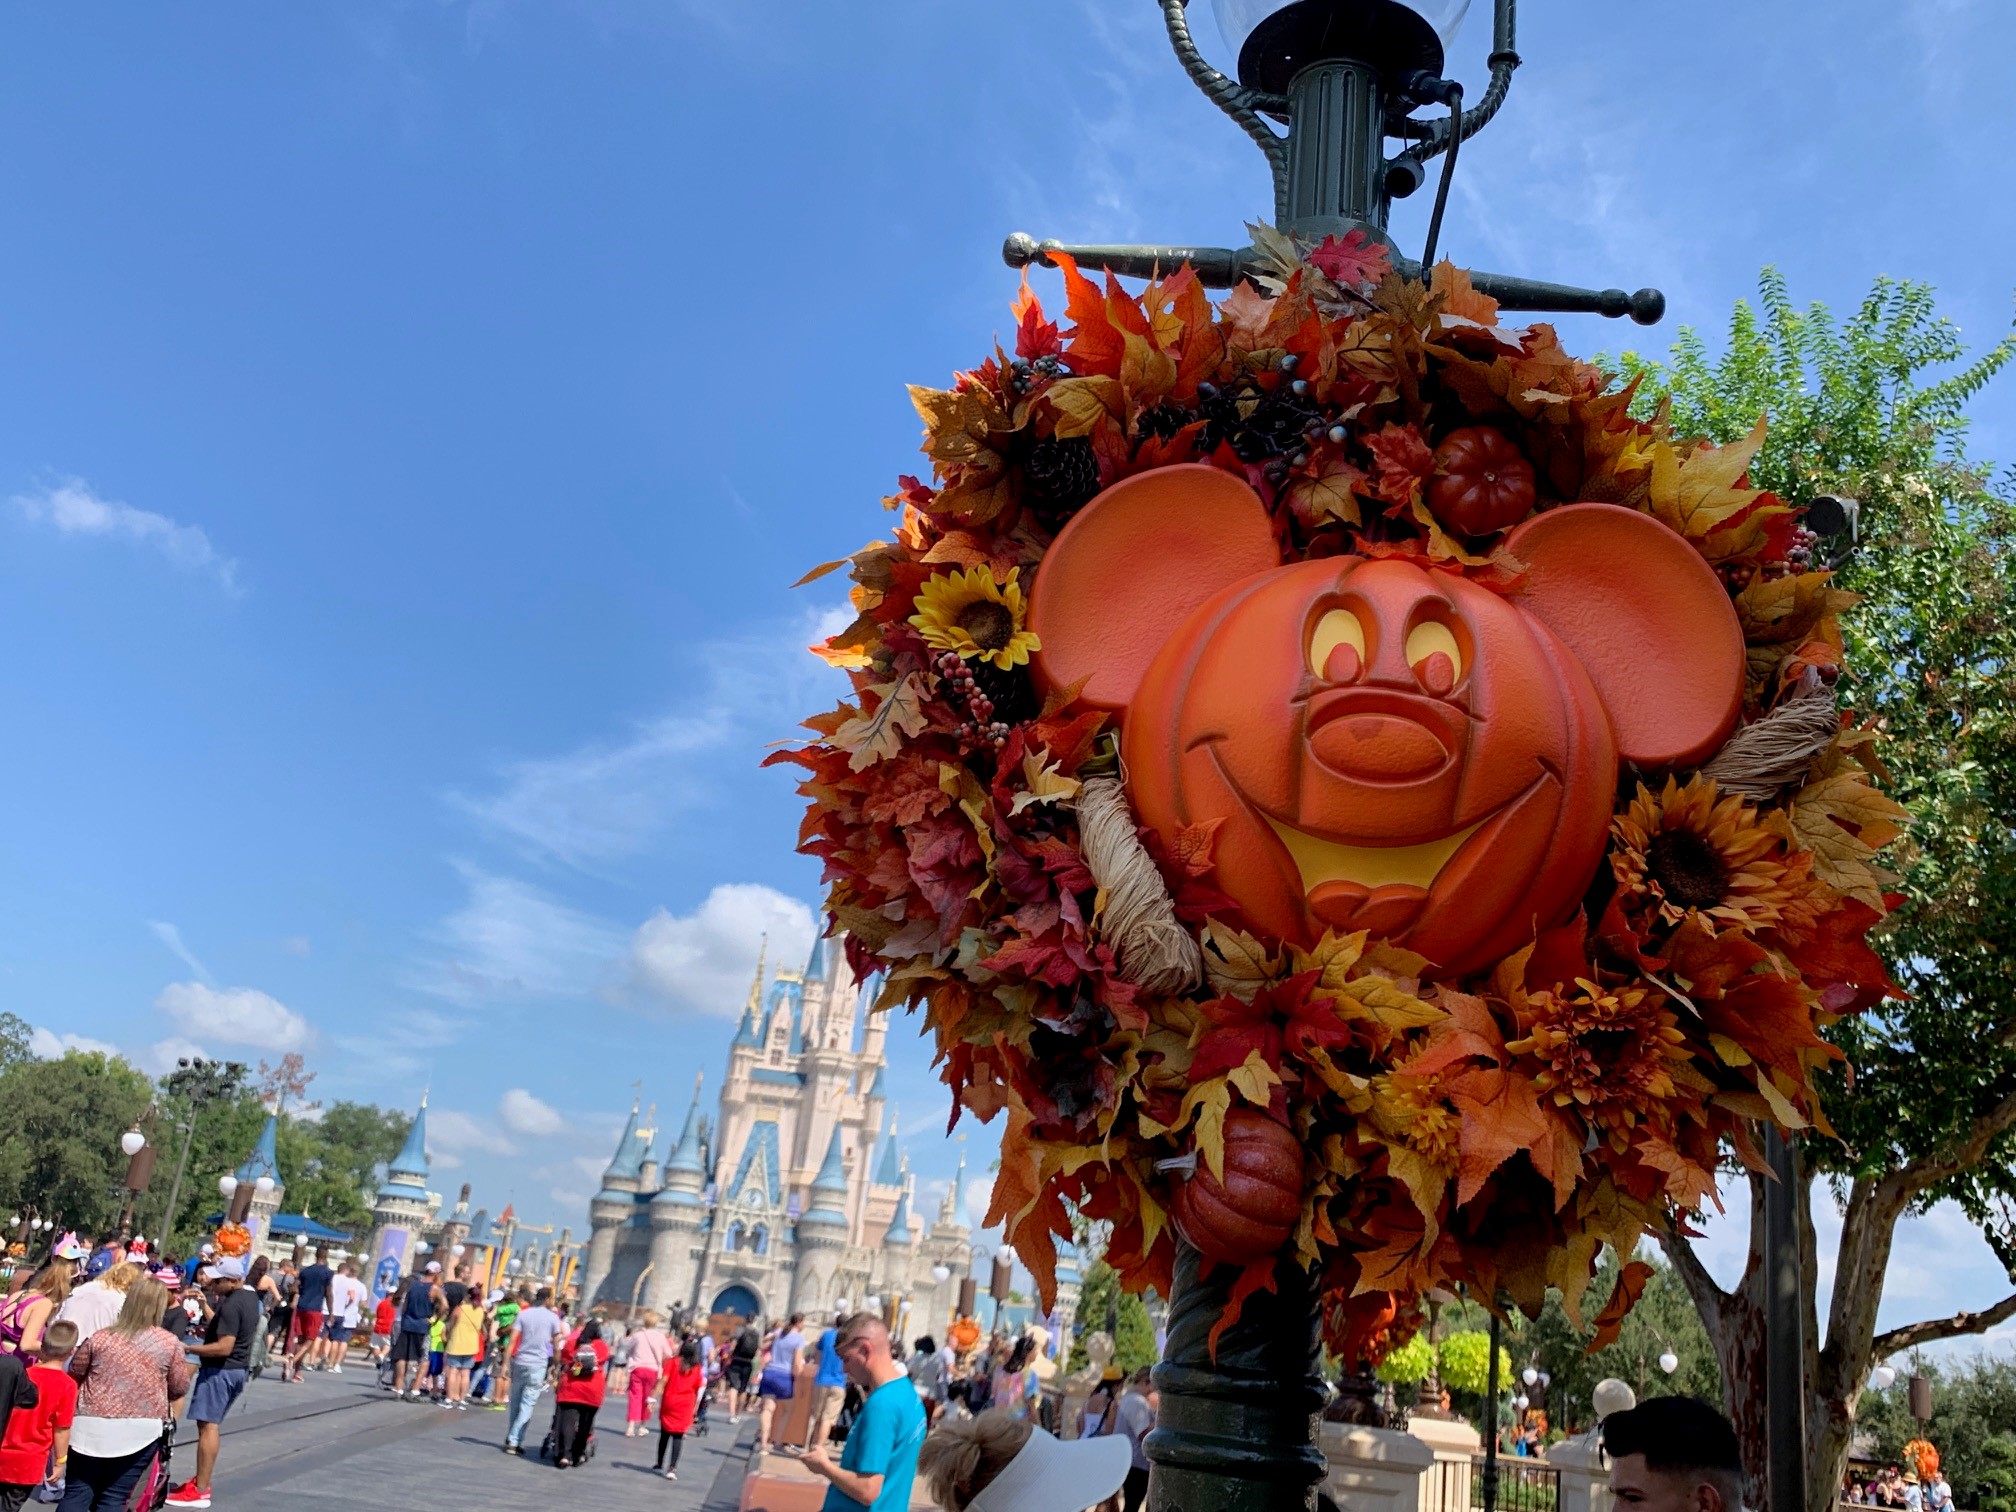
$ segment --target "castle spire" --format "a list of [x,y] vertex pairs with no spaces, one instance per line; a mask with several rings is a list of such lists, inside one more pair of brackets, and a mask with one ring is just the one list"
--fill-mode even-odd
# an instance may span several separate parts
[[809,984],[823,981],[827,970],[825,952],[825,936],[821,934],[815,937],[809,957],[803,972],[803,980]]
[[704,1176],[704,1160],[699,1134],[700,1102],[704,1073],[698,1073],[695,1079],[693,1097],[678,1141],[666,1162],[665,1173],[668,1179],[676,1172],[688,1172]]
[[400,1153],[388,1164],[386,1180],[380,1191],[380,1197],[417,1197],[424,1201],[426,1197],[425,1185],[428,1175],[428,1163],[426,1147],[426,1121],[427,1095],[424,1091]]
[[277,1114],[269,1113],[255,1146],[236,1173],[236,1179],[242,1183],[255,1181],[261,1176],[269,1177],[276,1187],[285,1187],[277,1166]]
[[891,1115],[880,1160],[875,1177],[875,1184],[881,1186],[900,1186],[902,1182],[902,1168],[896,1136],[898,1118],[896,1110],[892,1104]]
[[897,1183],[899,1190],[897,1205],[883,1239],[884,1247],[906,1247],[913,1241],[908,1216],[908,1192],[903,1186],[903,1175],[899,1172]]

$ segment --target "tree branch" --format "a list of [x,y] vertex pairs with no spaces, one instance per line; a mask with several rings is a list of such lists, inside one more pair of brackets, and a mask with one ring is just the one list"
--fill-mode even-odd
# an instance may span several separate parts
[[1979,1312],[1960,1312],[1951,1317],[1915,1323],[1877,1335],[1872,1342],[1872,1358],[1880,1360],[1936,1341],[1984,1332],[2016,1314],[2016,1293]]
[[1669,1261],[1680,1276],[1713,1339],[1729,1298],[1714,1280],[1688,1238],[1679,1231],[1677,1217],[1670,1216],[1658,1227],[1656,1236]]
[[1964,1138],[1940,1152],[1906,1163],[1888,1179],[1905,1204],[1939,1182],[1970,1168],[1981,1160],[1991,1142],[2016,1124],[2016,1092],[2012,1092],[1970,1124]]

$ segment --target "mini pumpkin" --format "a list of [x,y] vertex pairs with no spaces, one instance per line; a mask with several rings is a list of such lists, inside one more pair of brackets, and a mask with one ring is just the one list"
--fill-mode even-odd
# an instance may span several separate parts
[[1505,538],[1526,571],[1508,594],[1417,560],[1346,556],[1283,564],[1265,506],[1244,481],[1209,466],[1183,465],[1137,475],[1110,488],[1071,521],[1045,556],[1033,590],[1029,621],[1043,642],[1033,661],[1039,683],[1120,715],[1126,787],[1137,816],[1173,848],[1184,828],[1214,823],[1210,880],[1239,906],[1231,922],[1270,939],[1311,945],[1326,931],[1368,930],[1423,954],[1442,978],[1487,968],[1572,912],[1602,858],[1621,760],[1645,769],[1698,764],[1722,744],[1739,713],[1743,636],[1724,587],[1690,545],[1650,516],[1607,504],[1571,504],[1539,513]]
[[1434,450],[1435,473],[1428,486],[1428,507],[1443,525],[1464,535],[1479,536],[1507,529],[1528,517],[1536,501],[1535,473],[1531,464],[1508,434],[1494,426],[1469,426],[1451,432]]
[[1242,1267],[1273,1255],[1289,1240],[1300,1217],[1305,1156],[1301,1144],[1288,1128],[1256,1110],[1235,1107],[1223,1120],[1223,1177],[1214,1176],[1200,1154],[1194,1173],[1181,1180],[1172,1195],[1171,1215],[1180,1233],[1205,1258]]

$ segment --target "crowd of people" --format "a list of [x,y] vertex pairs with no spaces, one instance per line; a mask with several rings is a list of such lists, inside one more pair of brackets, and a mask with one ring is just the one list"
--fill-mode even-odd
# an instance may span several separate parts
[[1953,1491],[1942,1472],[1934,1467],[1928,1476],[1921,1476],[1916,1467],[1891,1464],[1865,1474],[1851,1470],[1843,1485],[1843,1500],[1854,1505],[1901,1509],[1905,1512],[1953,1512]]

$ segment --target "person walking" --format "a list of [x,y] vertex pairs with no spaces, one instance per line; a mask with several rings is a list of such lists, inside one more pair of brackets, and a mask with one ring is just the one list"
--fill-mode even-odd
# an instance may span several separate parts
[[1034,1348],[1034,1340],[1025,1335],[1016,1340],[1003,1364],[992,1373],[991,1405],[1019,1418],[1030,1418],[1040,1390],[1036,1374],[1028,1363]]
[[485,1313],[480,1301],[473,1291],[466,1291],[447,1315],[444,1332],[445,1392],[442,1403],[444,1408],[466,1411],[473,1367],[481,1351]]
[[594,1420],[606,1396],[609,1346],[603,1339],[599,1321],[591,1317],[560,1354],[554,1425],[555,1464],[558,1469],[579,1466],[586,1457]]
[[317,1246],[312,1263],[299,1270],[292,1320],[291,1347],[282,1379],[298,1383],[302,1378],[303,1363],[316,1364],[321,1353],[331,1287],[335,1278],[327,1246]]
[[362,1320],[363,1310],[369,1299],[368,1289],[358,1277],[356,1261],[345,1259],[331,1283],[329,1309],[324,1334],[324,1355],[320,1362],[332,1373],[340,1374],[353,1337]]
[[507,1357],[510,1377],[506,1442],[502,1448],[506,1454],[522,1455],[522,1439],[545,1387],[557,1345],[565,1331],[563,1322],[551,1308],[552,1291],[543,1287],[537,1294],[533,1306],[522,1309],[515,1318]]
[[[149,1275],[130,1282],[117,1320],[78,1344],[67,1370],[79,1387],[62,1508],[69,1512],[121,1512],[152,1466],[172,1402],[190,1393],[191,1377],[182,1344],[161,1325],[169,1304],[166,1287]],[[207,1493],[199,1501],[170,1504],[209,1506]]]
[[429,1261],[421,1275],[412,1277],[394,1335],[391,1354],[394,1370],[393,1395],[416,1401],[422,1397],[421,1384],[427,1372],[430,1335],[435,1318],[446,1309],[445,1299],[438,1283],[440,1264]]
[[758,1392],[760,1402],[755,1454],[758,1459],[770,1449],[772,1427],[779,1402],[789,1401],[793,1397],[799,1357],[807,1350],[802,1331],[802,1315],[794,1314],[771,1340],[759,1381]]
[[1147,1493],[1150,1469],[1144,1446],[1145,1438],[1155,1425],[1157,1415],[1152,1396],[1151,1369],[1145,1366],[1137,1369],[1129,1379],[1115,1415],[1116,1431],[1128,1439],[1130,1446],[1130,1464],[1122,1488],[1124,1512],[1139,1512]]
[[926,1413],[927,1425],[936,1423],[948,1400],[949,1372],[945,1356],[929,1335],[915,1339],[913,1352],[907,1371]]
[[762,1345],[762,1337],[755,1318],[750,1318],[736,1334],[724,1370],[727,1388],[731,1424],[738,1423],[741,1413],[747,1410],[751,1395],[751,1384]]
[[[59,1319],[45,1328],[38,1362],[25,1370],[25,1383],[37,1396],[33,1403],[9,1413],[0,1434],[0,1512],[17,1512],[40,1487],[60,1489],[65,1481],[78,1387],[65,1368],[65,1361],[79,1342],[76,1324]],[[46,1492],[36,1499],[50,1501]]]
[[145,1266],[133,1261],[122,1261],[107,1268],[95,1279],[76,1287],[57,1310],[55,1316],[57,1320],[67,1320],[75,1324],[79,1339],[87,1339],[116,1320],[122,1310],[128,1286],[145,1272]]
[[403,1300],[403,1294],[388,1294],[377,1301],[373,1309],[368,1354],[371,1363],[382,1367],[388,1364],[397,1321],[398,1303]]
[[926,1430],[923,1409],[903,1367],[892,1356],[888,1327],[878,1315],[861,1311],[849,1317],[839,1330],[838,1348],[850,1380],[866,1394],[848,1435],[837,1465],[823,1445],[805,1454],[800,1463],[831,1483],[822,1512],[848,1512],[864,1508],[876,1512],[898,1512],[909,1507],[920,1449]]
[[0,1354],[16,1356],[24,1365],[38,1359],[43,1331],[70,1296],[75,1265],[74,1260],[53,1256],[32,1274],[25,1286],[0,1302]]
[[196,1474],[168,1495],[168,1506],[202,1508],[211,1506],[211,1481],[221,1444],[221,1424],[245,1387],[260,1325],[258,1295],[245,1284],[249,1270],[243,1256],[221,1258],[203,1271],[212,1307],[203,1342],[186,1349],[201,1362],[190,1397],[189,1417],[198,1425]]
[[642,1436],[648,1433],[653,1399],[673,1348],[672,1342],[655,1312],[647,1310],[640,1315],[638,1328],[629,1336],[630,1372],[627,1384],[625,1437]]
[[830,1325],[820,1333],[815,1346],[818,1356],[805,1449],[815,1448],[826,1442],[831,1425],[841,1409],[847,1389],[847,1376],[837,1351],[838,1330],[845,1317],[836,1313]]
[[665,1365],[659,1411],[659,1430],[656,1466],[668,1479],[675,1480],[684,1436],[693,1426],[699,1401],[706,1384],[698,1343],[689,1338],[680,1345],[678,1354]]

